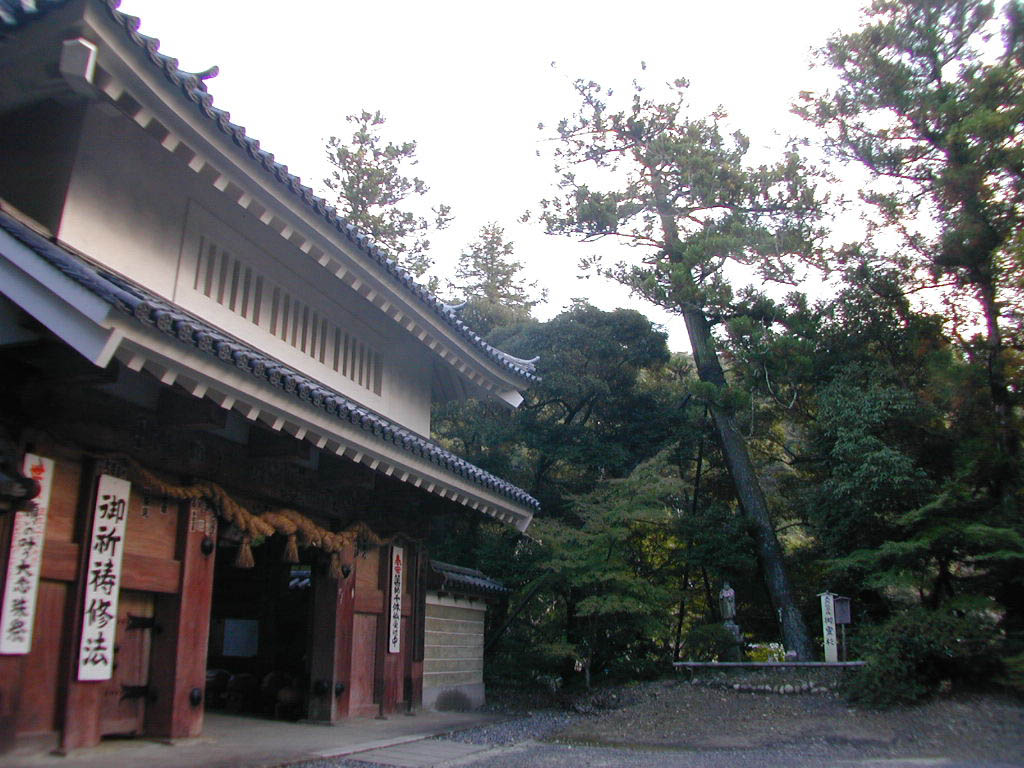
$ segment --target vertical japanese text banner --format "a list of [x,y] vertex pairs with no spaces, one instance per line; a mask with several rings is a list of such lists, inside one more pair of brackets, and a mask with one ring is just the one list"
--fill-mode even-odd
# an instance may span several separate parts
[[32,637],[42,560],[46,524],[54,470],[53,460],[26,453],[21,473],[34,479],[40,485],[40,492],[29,504],[28,509],[17,511],[13,520],[9,559],[0,614],[0,654],[27,654],[31,649]]
[[821,601],[822,619],[824,650],[825,662],[834,663],[838,661],[836,625],[834,606],[834,595],[829,592],[820,593]]
[[78,668],[78,681],[109,680],[112,675],[124,537],[131,484],[127,481],[110,475],[101,475],[98,483],[92,530],[90,540]]
[[401,621],[404,561],[403,563],[404,548],[400,546],[393,546],[392,549],[390,602],[389,607],[389,653],[399,653],[401,646]]

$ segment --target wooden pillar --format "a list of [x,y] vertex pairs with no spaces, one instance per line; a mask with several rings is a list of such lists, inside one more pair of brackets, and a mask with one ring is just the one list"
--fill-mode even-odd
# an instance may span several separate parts
[[94,505],[99,477],[105,473],[123,475],[123,470],[113,466],[107,466],[106,462],[85,461],[81,476],[76,531],[76,540],[79,546],[79,559],[76,571],[76,578],[69,591],[66,626],[70,629],[65,636],[66,642],[61,654],[64,664],[63,676],[66,682],[63,725],[59,751],[65,753],[83,747],[96,746],[101,740],[100,712],[104,681],[81,681],[77,680],[78,660],[84,610],[84,598],[89,569],[90,551],[89,545],[94,513]]
[[[10,656],[0,656],[0,756],[12,748],[15,742],[18,707],[22,685],[22,680],[25,663],[25,655],[12,655]],[[6,575],[11,542],[12,525],[14,513],[8,513],[0,518],[0,576]],[[0,581],[0,589],[4,583]]]
[[427,554],[426,547],[421,543],[415,547],[415,558],[414,567],[409,569],[410,577],[415,578],[408,593],[413,597],[410,609],[410,635],[408,639],[409,644],[405,653],[406,663],[406,688],[407,704],[410,710],[422,706],[423,665],[425,634],[425,613]]
[[163,594],[156,597],[154,619],[159,630],[152,635],[150,673],[150,701],[146,709],[145,730],[147,735],[174,738],[198,736],[202,732],[207,656],[216,547],[217,521],[215,514],[204,501],[183,502],[179,515],[176,557],[181,565],[180,591],[176,594]]
[[[325,568],[314,576],[310,658],[310,675],[308,720],[332,724],[348,714],[348,671],[351,666],[354,593],[354,579],[350,573],[349,577],[338,580],[331,576],[329,568]],[[351,547],[347,547],[341,556],[342,564],[349,564],[352,559]]]
[[349,574],[340,585],[340,593],[342,600],[338,618],[337,650],[335,660],[335,682],[343,687],[340,694],[335,697],[336,718],[347,718],[351,713],[352,689],[352,668],[354,648],[355,600],[356,590],[354,567],[354,547],[346,547],[342,557],[342,565],[351,569]]
[[383,589],[383,609],[381,613],[378,628],[377,660],[375,688],[379,695],[379,716],[395,712],[402,693],[403,675],[402,654],[389,652],[389,633],[391,609],[390,605],[391,593],[391,567],[394,544],[382,548],[380,583]]

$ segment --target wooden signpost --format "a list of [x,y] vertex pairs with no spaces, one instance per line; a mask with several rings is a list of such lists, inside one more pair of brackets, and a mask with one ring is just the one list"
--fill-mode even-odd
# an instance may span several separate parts
[[827,591],[820,594],[821,603],[825,662],[830,663],[838,663],[838,648],[836,630],[836,623],[834,599],[835,595]]

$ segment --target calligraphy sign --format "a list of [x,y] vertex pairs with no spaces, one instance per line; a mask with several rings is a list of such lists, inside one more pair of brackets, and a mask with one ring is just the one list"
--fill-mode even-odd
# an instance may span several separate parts
[[15,513],[12,529],[11,544],[0,618],[0,654],[27,654],[31,649],[31,645],[42,559],[46,523],[54,470],[53,460],[26,453],[21,473],[34,479],[40,486],[40,493],[29,502],[29,508]]
[[389,634],[389,645],[388,649],[390,653],[399,653],[401,648],[401,621],[404,559],[404,548],[400,546],[392,546],[392,553],[390,575]]
[[99,478],[90,545],[86,578],[84,606],[79,654],[78,681],[109,680],[113,670],[115,636],[124,538],[131,483],[125,480],[105,474]]
[[822,620],[825,662],[834,663],[838,662],[838,649],[836,633],[836,621],[834,603],[834,595],[828,591],[820,594],[821,600]]

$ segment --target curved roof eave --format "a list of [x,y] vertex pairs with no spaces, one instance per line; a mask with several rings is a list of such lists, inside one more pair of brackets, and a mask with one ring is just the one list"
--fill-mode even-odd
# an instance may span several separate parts
[[5,232],[88,292],[145,326],[154,328],[181,343],[210,355],[336,418],[371,434],[376,438],[416,457],[436,465],[522,508],[527,515],[526,520],[539,510],[539,502],[525,491],[457,456],[431,440],[393,422],[335,391],[215,328],[125,279],[93,265],[43,237],[5,213],[0,212],[0,231]]
[[[346,243],[354,247],[374,264],[388,283],[442,321],[462,342],[505,372],[527,384],[540,381],[532,361],[516,358],[490,345],[459,318],[456,312],[419,283],[379,246],[340,215],[335,207],[317,195],[271,153],[261,147],[259,140],[248,136],[245,127],[230,121],[230,113],[213,106],[213,97],[208,91],[205,80],[218,74],[215,66],[200,74],[181,71],[175,58],[159,52],[160,40],[139,33],[140,18],[118,11],[120,0],[93,0],[108,10],[110,17],[145,60],[158,71],[207,122],[237,146],[268,180],[284,190],[324,221]],[[0,0],[0,21],[11,28],[41,16],[49,10],[65,5],[68,0],[40,0],[30,3],[17,0]]]

